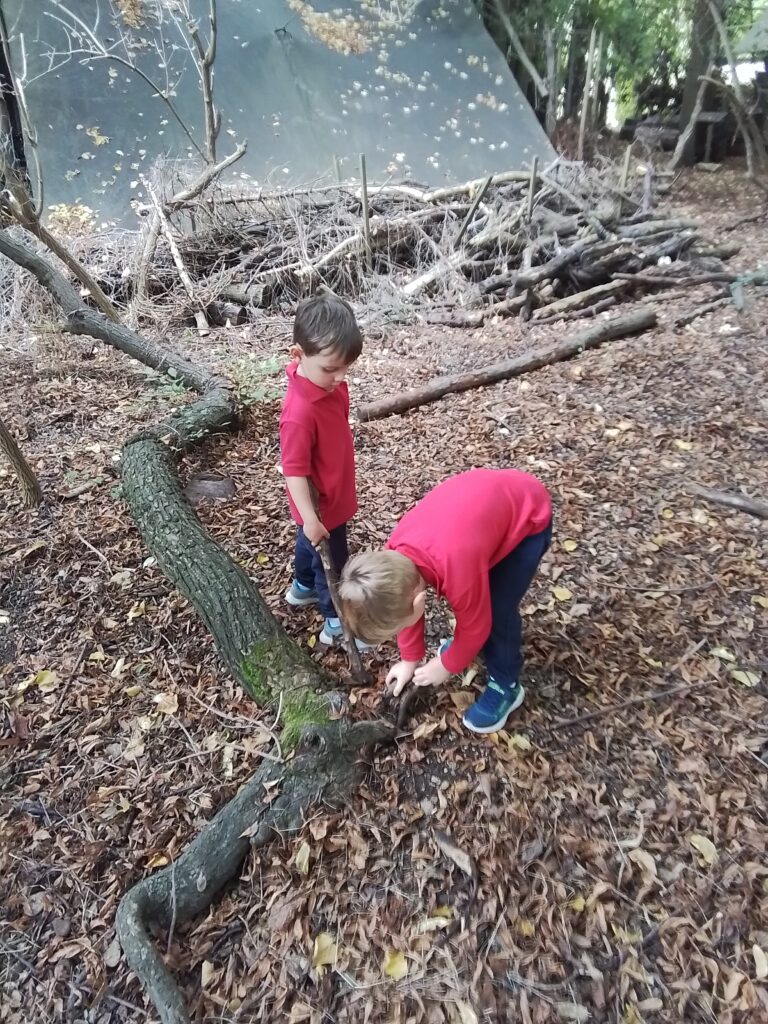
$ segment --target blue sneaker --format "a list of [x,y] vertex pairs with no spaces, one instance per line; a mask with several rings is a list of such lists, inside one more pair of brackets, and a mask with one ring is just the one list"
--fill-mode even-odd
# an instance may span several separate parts
[[[332,645],[337,641],[343,642],[343,629],[338,618],[326,618],[324,622],[323,628],[319,636],[319,642],[328,645]],[[373,645],[368,644],[361,640],[356,638],[355,643],[358,651],[365,651],[371,649]]]
[[286,602],[293,607],[305,607],[317,603],[318,596],[314,588],[305,586],[295,579],[294,579],[284,596]]
[[524,699],[524,688],[518,683],[510,688],[497,683],[493,678],[489,678],[485,689],[481,696],[468,708],[463,717],[463,724],[472,732],[486,734],[497,732],[505,726],[508,716],[522,704]]

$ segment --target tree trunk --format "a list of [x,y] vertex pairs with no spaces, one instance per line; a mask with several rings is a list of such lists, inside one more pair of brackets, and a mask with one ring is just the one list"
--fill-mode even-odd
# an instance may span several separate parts
[[656,314],[650,311],[638,311],[621,316],[592,327],[564,340],[507,361],[486,366],[466,374],[439,378],[425,386],[358,407],[358,420],[364,422],[403,412],[439,399],[446,395],[485,386],[520,375],[553,363],[570,359],[586,349],[596,347],[604,342],[642,332],[656,325]]
[[6,457],[17,477],[20,487],[25,507],[30,508],[39,504],[42,499],[42,490],[32,469],[29,465],[15,440],[0,418],[0,449]]
[[[716,46],[716,27],[709,4],[709,0],[696,0],[692,21],[689,59],[687,66],[680,115],[680,127],[683,131],[690,122],[697,104],[701,77],[707,74],[711,58]],[[676,166],[684,165],[689,166],[695,162],[695,153],[696,133],[694,128],[687,138],[679,154],[675,154]],[[700,109],[706,98],[703,92],[699,104]]]
[[[339,721],[338,694],[319,693],[331,683],[317,665],[283,633],[245,572],[209,537],[184,496],[176,469],[176,457],[214,433],[234,428],[238,420],[238,406],[231,384],[88,309],[63,275],[27,244],[0,230],[0,251],[33,273],[63,307],[63,330],[91,335],[190,385],[202,395],[199,400],[174,413],[165,421],[125,441],[120,459],[124,494],[144,540],[167,576],[189,600],[211,633],[222,661],[259,704],[273,707],[280,725],[282,746],[297,753],[288,763],[280,757],[266,764],[229,804],[225,805],[175,863],[134,885],[122,898],[117,914],[117,934],[129,965],[144,986],[164,1024],[189,1024],[182,995],[150,937],[150,928],[159,925],[168,931],[203,911],[238,871],[251,843],[263,846],[271,837],[302,825],[309,807],[320,800],[340,807],[358,784],[365,767],[359,756],[361,748],[394,737],[394,723]],[[265,783],[275,784],[276,799],[264,801]]]

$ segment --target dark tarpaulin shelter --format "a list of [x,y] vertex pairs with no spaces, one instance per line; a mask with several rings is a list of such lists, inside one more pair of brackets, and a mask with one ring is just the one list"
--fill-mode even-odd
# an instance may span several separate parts
[[[414,180],[434,184],[460,181],[497,171],[528,166],[535,155],[545,162],[555,156],[552,147],[475,8],[468,0],[347,3],[342,9],[332,0],[218,0],[219,28],[215,76],[216,98],[225,118],[218,153],[223,156],[237,139],[248,139],[248,152],[230,173],[248,176],[262,185],[286,186],[333,178],[336,157],[344,179],[359,176],[359,154],[365,152],[370,179]],[[107,59],[83,64],[76,56],[46,72],[52,51],[62,52],[70,46],[57,9],[47,0],[3,0],[18,52],[19,32],[23,32],[28,72],[27,100],[39,133],[49,202],[84,202],[110,217],[125,209],[130,199],[144,198],[139,176],[159,157],[174,158],[192,155],[187,139],[158,97],[125,68]],[[174,102],[200,139],[202,118],[199,84],[188,52],[178,48],[170,54],[176,84]],[[108,43],[118,37],[113,7],[105,0],[71,0],[69,7]],[[174,28],[150,19],[132,34],[134,39],[180,41]],[[142,69],[164,82],[157,53],[146,42],[134,51]],[[191,0],[203,34],[207,29],[207,0]]]

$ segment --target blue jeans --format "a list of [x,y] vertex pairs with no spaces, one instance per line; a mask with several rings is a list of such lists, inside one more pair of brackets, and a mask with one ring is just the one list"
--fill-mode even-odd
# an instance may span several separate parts
[[[332,601],[319,553],[306,538],[302,528],[298,526],[295,545],[294,574],[299,583],[317,592],[319,608],[325,618],[336,617],[337,613]],[[347,523],[330,530],[329,542],[332,560],[339,575],[348,559],[347,532]]]
[[552,527],[551,522],[544,530],[526,538],[489,571],[489,575],[492,616],[491,632],[482,650],[488,673],[499,685],[511,687],[518,681],[524,660],[521,648],[522,628],[519,606],[551,541]]

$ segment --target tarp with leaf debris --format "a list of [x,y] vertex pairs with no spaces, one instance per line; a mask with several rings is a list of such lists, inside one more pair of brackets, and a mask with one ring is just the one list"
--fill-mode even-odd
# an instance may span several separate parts
[[[223,155],[230,136],[249,139],[248,154],[236,170],[271,185],[301,183],[333,176],[337,156],[343,177],[357,177],[359,154],[365,152],[370,177],[410,178],[431,183],[462,180],[529,164],[534,154],[545,160],[554,155],[543,130],[472,4],[468,0],[362,3],[355,0],[342,8],[333,0],[260,0],[260,4],[220,0],[216,80],[217,100],[225,115],[219,147]],[[85,201],[109,216],[142,193],[140,174],[159,156],[187,155],[189,142],[161,100],[123,66],[111,60],[81,63],[77,55],[65,62],[61,56],[83,42],[65,31],[60,0],[9,0],[8,22],[24,33],[29,83],[27,93],[33,119],[38,126],[50,201]],[[167,79],[154,43],[165,35],[152,20],[150,2],[144,5],[146,20],[142,27],[126,29],[107,0],[94,0],[87,15],[76,3],[72,9],[121,55],[124,51],[115,41],[127,30],[135,44],[132,52],[143,69],[162,85]],[[166,45],[175,103],[182,117],[201,135],[202,104],[189,53]],[[208,4],[193,0],[190,6],[206,31]]]

